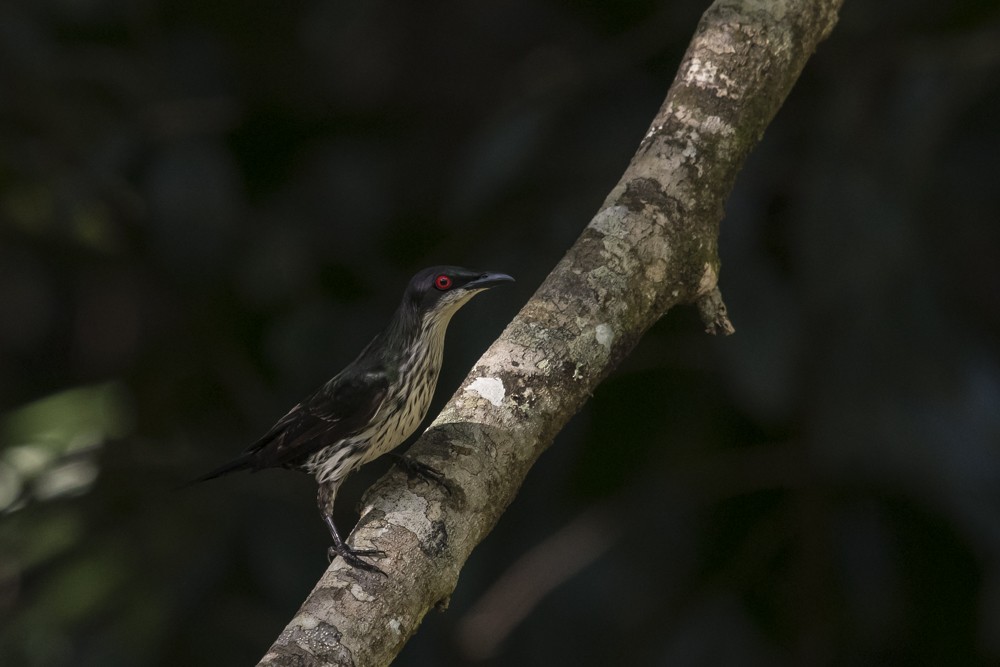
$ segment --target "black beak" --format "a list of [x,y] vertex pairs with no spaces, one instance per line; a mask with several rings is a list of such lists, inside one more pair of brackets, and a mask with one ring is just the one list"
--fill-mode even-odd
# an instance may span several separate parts
[[465,284],[463,289],[486,289],[491,288],[503,283],[514,282],[514,278],[508,275],[500,273],[483,273],[477,278]]

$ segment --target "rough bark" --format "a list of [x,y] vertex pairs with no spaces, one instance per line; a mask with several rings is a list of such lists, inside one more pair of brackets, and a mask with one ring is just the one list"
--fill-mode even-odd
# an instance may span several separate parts
[[469,553],[490,531],[513,498],[531,466],[565,424],[656,320],[676,304],[696,303],[709,331],[732,332],[718,288],[718,232],[725,202],[746,156],[762,135],[819,42],[833,29],[841,0],[719,0],[705,12],[667,96],[627,170],[578,240],[483,357],[411,452],[447,475],[451,494],[393,469],[370,489],[352,543],[384,550],[388,557],[377,561],[388,577],[355,570],[335,559],[260,665],[386,665],[394,658],[431,607],[445,608]]

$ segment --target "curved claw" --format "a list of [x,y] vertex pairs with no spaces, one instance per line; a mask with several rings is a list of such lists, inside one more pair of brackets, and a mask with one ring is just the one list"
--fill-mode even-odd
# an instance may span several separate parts
[[379,558],[384,558],[386,555],[384,551],[377,549],[355,549],[344,544],[344,550],[338,550],[336,546],[330,546],[327,551],[328,558],[331,563],[336,556],[340,556],[345,562],[353,567],[370,572],[388,576],[385,572],[376,566],[361,559],[360,556]]

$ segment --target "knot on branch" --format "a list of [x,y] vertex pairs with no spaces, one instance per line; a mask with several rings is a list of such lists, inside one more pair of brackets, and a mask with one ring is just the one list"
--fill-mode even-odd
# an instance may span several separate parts
[[716,285],[708,293],[704,294],[697,299],[696,304],[707,333],[715,335],[719,334],[728,335],[735,333],[735,329],[728,316],[727,309],[719,289]]

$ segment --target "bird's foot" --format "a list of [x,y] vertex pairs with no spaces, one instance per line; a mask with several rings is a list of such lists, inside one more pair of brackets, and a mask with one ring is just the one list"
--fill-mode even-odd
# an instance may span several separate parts
[[418,477],[431,484],[435,484],[441,487],[447,495],[451,495],[451,489],[446,477],[438,470],[428,465],[407,456],[399,454],[393,454],[396,461],[409,475]]
[[[385,572],[374,565],[360,559],[364,557],[385,558],[385,552],[379,549],[360,549],[352,547],[344,542],[340,536],[333,521],[333,516],[327,512],[323,512],[323,519],[327,526],[334,543],[328,549],[327,553],[330,563],[338,555],[347,563],[358,569],[387,576]],[[323,486],[321,486],[321,499],[323,496]]]
[[336,556],[340,556],[348,565],[369,572],[380,574],[387,577],[386,573],[375,565],[361,559],[361,557],[382,558],[386,556],[385,552],[379,549],[357,549],[344,544],[336,545],[328,547],[327,553],[330,563]]

